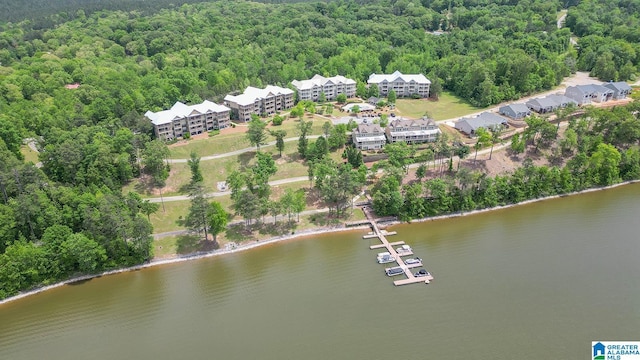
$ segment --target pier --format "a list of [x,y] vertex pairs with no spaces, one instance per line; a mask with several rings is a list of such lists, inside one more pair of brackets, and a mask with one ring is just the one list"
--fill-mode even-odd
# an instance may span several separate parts
[[[370,249],[380,249],[385,248],[395,260],[397,264],[394,268],[398,267],[402,269],[407,279],[393,281],[394,285],[398,286],[416,283],[423,283],[428,284],[435,278],[429,273],[424,276],[415,276],[411,269],[423,266],[422,261],[411,264],[406,264],[402,257],[413,255],[412,251],[408,249],[403,249],[399,253],[394,246],[400,246],[405,245],[405,241],[389,242],[386,236],[395,235],[396,232],[387,232],[384,230],[380,230],[375,220],[367,207],[363,207],[363,210],[373,230],[373,234],[369,234],[362,237],[366,239],[378,238],[381,243],[370,246]],[[386,268],[384,273],[387,273],[390,268]]]

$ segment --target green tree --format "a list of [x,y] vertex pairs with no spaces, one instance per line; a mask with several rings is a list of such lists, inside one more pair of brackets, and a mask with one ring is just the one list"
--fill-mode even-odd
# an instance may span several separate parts
[[377,215],[384,216],[398,216],[403,204],[403,198],[400,192],[400,184],[395,176],[384,176],[374,187],[372,191],[373,205],[372,203],[373,208]]
[[288,133],[284,130],[270,130],[269,132],[271,136],[275,137],[276,141],[276,145],[275,143],[276,148],[279,152],[279,156],[282,157],[282,153],[285,147],[284,139]]
[[377,85],[376,84],[372,84],[369,86],[368,93],[368,97],[378,97],[380,93],[379,94],[379,89]]
[[266,125],[260,118],[256,116],[252,116],[252,118],[248,125],[247,138],[249,140],[250,144],[256,146],[258,151],[260,150],[260,145],[264,145],[266,141],[267,135],[265,131]]
[[228,215],[219,202],[215,202],[210,203],[207,213],[207,224],[213,237],[213,241],[217,246],[217,235],[226,229],[228,221]]
[[150,215],[158,211],[160,206],[156,203],[152,203],[148,200],[145,200],[140,203],[140,210],[143,214],[147,216],[149,223],[150,221]]
[[481,127],[477,129],[475,134],[476,136],[476,142],[474,145],[475,153],[474,158],[474,162],[476,162],[477,158],[478,150],[491,142],[491,135],[486,129]]
[[199,183],[203,181],[203,177],[202,173],[200,169],[200,159],[195,152],[196,151],[192,151],[190,154],[190,160],[189,158],[188,163],[191,173],[191,183]]
[[303,119],[301,119],[297,126],[298,131],[300,135],[298,143],[298,153],[300,154],[301,158],[305,159],[307,155],[308,141],[307,137],[312,127],[313,123],[310,121],[306,121]]
[[346,103],[347,99],[346,95],[343,93],[341,93],[337,95],[336,100],[338,103],[342,104]]
[[389,90],[387,97],[387,102],[391,104],[395,104],[396,100],[397,100],[397,96],[395,91],[393,90]]
[[189,194],[190,201],[190,205],[188,213],[185,219],[179,222],[180,224],[186,227],[191,231],[199,234],[204,234],[204,240],[208,240],[208,215],[210,207],[205,197],[205,190],[201,183],[196,183],[191,186]]
[[504,131],[504,129],[502,125],[495,125],[497,126],[493,126],[489,127],[490,137],[491,148],[490,153],[489,160],[491,160],[494,146],[496,143],[501,142],[501,136]]
[[328,138],[329,135],[333,126],[331,122],[330,121],[326,121],[323,125],[322,127],[323,133],[325,138]]
[[610,185],[620,181],[619,167],[622,157],[618,150],[613,145],[602,143],[598,145],[596,150],[589,159],[590,169],[594,182],[599,185],[604,186]]
[[96,242],[81,234],[72,234],[60,245],[60,254],[63,266],[66,270],[71,272],[75,271],[79,271],[83,273],[92,272],[96,270],[100,270],[107,259],[106,250]]

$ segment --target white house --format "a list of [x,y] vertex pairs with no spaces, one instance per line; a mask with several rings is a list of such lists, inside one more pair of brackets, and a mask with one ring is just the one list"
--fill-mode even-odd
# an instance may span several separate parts
[[436,141],[441,132],[439,128],[432,119],[425,118],[417,120],[399,119],[394,120],[387,126],[385,131],[387,139],[390,143],[401,141],[411,144],[430,142]]
[[345,94],[347,98],[354,97],[356,92],[356,81],[339,75],[327,78],[317,74],[309,80],[293,80],[292,83],[293,87],[297,90],[299,100],[305,100],[318,101],[323,92],[326,100],[333,100],[340,94]]
[[242,94],[238,95],[227,95],[224,99],[226,104],[231,110],[233,119],[246,122],[251,120],[251,114],[262,115],[269,115],[273,114],[277,111],[289,109],[293,107],[294,97],[293,98],[294,91],[290,89],[269,85],[263,89],[248,86]]
[[157,112],[147,111],[144,115],[152,122],[156,137],[163,140],[171,140],[184,137],[185,134],[196,135],[211,130],[223,129],[230,125],[230,109],[226,106],[217,104],[207,100],[202,103],[190,106],[180,102],[176,102],[170,109]]
[[376,85],[378,88],[381,96],[387,96],[390,90],[394,90],[398,97],[407,97],[416,95],[423,98],[428,97],[431,83],[423,74],[410,74],[406,75],[397,71],[390,75],[382,74],[371,74],[368,80],[368,85]]
[[382,149],[386,143],[386,139],[385,134],[381,127],[377,124],[363,123],[353,130],[352,135],[352,139],[355,147],[361,150],[373,150]]

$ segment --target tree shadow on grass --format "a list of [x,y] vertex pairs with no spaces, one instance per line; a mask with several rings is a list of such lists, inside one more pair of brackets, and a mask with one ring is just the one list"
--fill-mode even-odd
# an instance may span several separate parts
[[310,215],[309,219],[311,223],[317,226],[334,226],[338,225],[343,224],[346,218],[351,214],[350,209],[347,209],[345,214],[338,217],[335,216],[335,213],[321,213]]
[[278,236],[288,234],[291,230],[295,228],[295,222],[290,223],[287,221],[282,221],[274,223],[272,222],[260,224],[258,231],[261,234],[267,234],[273,236]]
[[179,254],[188,254],[196,252],[201,250],[201,240],[202,240],[199,236],[193,235],[182,235],[177,237],[176,244],[176,252]]
[[238,155],[238,161],[240,164],[241,168],[246,168],[249,164],[250,161],[255,157],[256,153],[255,151],[249,151]]
[[226,230],[225,235],[226,233],[226,239],[230,241],[239,242],[245,241],[253,239],[253,225],[247,227],[242,223],[237,224],[229,225]]
[[144,175],[137,179],[139,180],[135,183],[134,187],[135,191],[139,193],[140,194],[147,194],[145,195],[152,194],[152,193],[154,189],[154,185],[152,177]]

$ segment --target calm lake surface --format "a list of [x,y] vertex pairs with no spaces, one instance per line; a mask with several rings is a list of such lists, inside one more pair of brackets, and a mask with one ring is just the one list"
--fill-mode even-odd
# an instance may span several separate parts
[[164,266],[100,278],[77,285],[70,285],[0,306],[0,359],[316,359],[588,359],[592,340],[640,340],[640,183],[613,189],[460,218],[393,227],[399,234],[390,238],[395,241],[403,240],[410,244],[436,278],[430,285],[417,284],[395,287],[375,260],[376,250],[368,250],[372,240],[362,240],[363,232],[352,232],[284,242],[236,254]]

